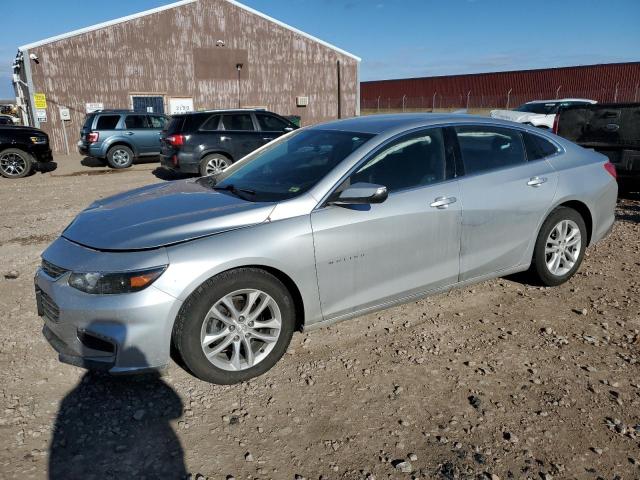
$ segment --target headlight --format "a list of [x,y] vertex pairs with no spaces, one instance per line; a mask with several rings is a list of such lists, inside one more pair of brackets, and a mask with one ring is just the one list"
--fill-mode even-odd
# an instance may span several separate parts
[[31,136],[30,139],[33,144],[45,144],[47,143],[47,139],[46,137],[38,136]]
[[84,292],[92,294],[116,294],[136,292],[142,290],[152,284],[165,270],[167,266],[162,266],[155,268],[137,271],[117,273],[103,273],[99,272],[77,273],[72,273],[69,278],[68,282],[70,286]]

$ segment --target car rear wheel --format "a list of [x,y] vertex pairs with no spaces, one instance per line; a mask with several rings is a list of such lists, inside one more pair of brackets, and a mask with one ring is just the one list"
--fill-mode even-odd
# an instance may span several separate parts
[[217,384],[232,384],[247,380],[262,374],[275,365],[285,352],[291,340],[295,323],[295,307],[288,290],[276,277],[260,269],[242,268],[222,273],[201,285],[186,301],[177,317],[173,332],[173,343],[186,367],[201,380]]
[[220,154],[213,154],[207,156],[203,158],[200,164],[200,176],[209,176],[214,175],[220,172],[226,168],[232,163],[230,159]]
[[19,149],[10,148],[5,150],[0,153],[0,175],[6,178],[23,178],[31,173],[35,162],[32,156],[28,153]]
[[552,286],[560,285],[570,279],[578,269],[583,259],[587,243],[587,234],[584,220],[578,212],[570,208],[564,207],[559,207],[552,212],[543,224],[538,236],[535,247],[532,265],[532,272],[543,285]]
[[128,168],[133,164],[133,160],[134,156],[133,152],[130,148],[123,145],[117,145],[108,150],[107,156],[107,161],[110,167],[117,169]]

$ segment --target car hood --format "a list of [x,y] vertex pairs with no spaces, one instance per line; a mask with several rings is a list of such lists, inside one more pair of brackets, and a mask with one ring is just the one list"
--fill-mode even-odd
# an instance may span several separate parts
[[186,241],[266,221],[276,203],[257,203],[244,200],[226,192],[212,190],[206,178],[186,180],[153,185],[122,193],[96,202],[78,215],[62,234],[64,238],[85,246],[100,250],[139,250],[155,248]]
[[522,123],[527,122],[531,122],[532,119],[537,118],[543,119],[546,116],[544,114],[540,114],[524,112],[508,110],[491,110],[491,117],[506,120]]

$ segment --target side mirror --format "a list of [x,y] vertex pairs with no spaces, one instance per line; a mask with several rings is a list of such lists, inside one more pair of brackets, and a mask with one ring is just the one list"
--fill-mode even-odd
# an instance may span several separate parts
[[337,205],[364,205],[382,203],[388,198],[388,191],[386,187],[380,185],[360,182],[352,185],[341,192],[336,199],[329,202],[330,204]]

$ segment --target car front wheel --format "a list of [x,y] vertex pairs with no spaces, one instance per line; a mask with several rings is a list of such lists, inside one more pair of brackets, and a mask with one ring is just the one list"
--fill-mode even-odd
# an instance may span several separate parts
[[290,342],[295,324],[295,308],[287,288],[274,276],[263,270],[251,268],[241,268],[223,273],[205,282],[188,298],[177,317],[173,332],[173,343],[186,367],[201,380],[217,384],[232,384],[247,380],[262,374],[275,365],[285,352]]
[[11,148],[0,152],[0,174],[6,178],[21,178],[29,175],[32,171],[34,163],[34,160],[32,156],[26,152],[19,149]]
[[570,279],[578,269],[583,259],[587,243],[587,234],[584,220],[578,212],[570,208],[564,207],[559,207],[552,212],[543,224],[536,242],[532,264],[532,272],[543,285],[552,286],[560,285]]

